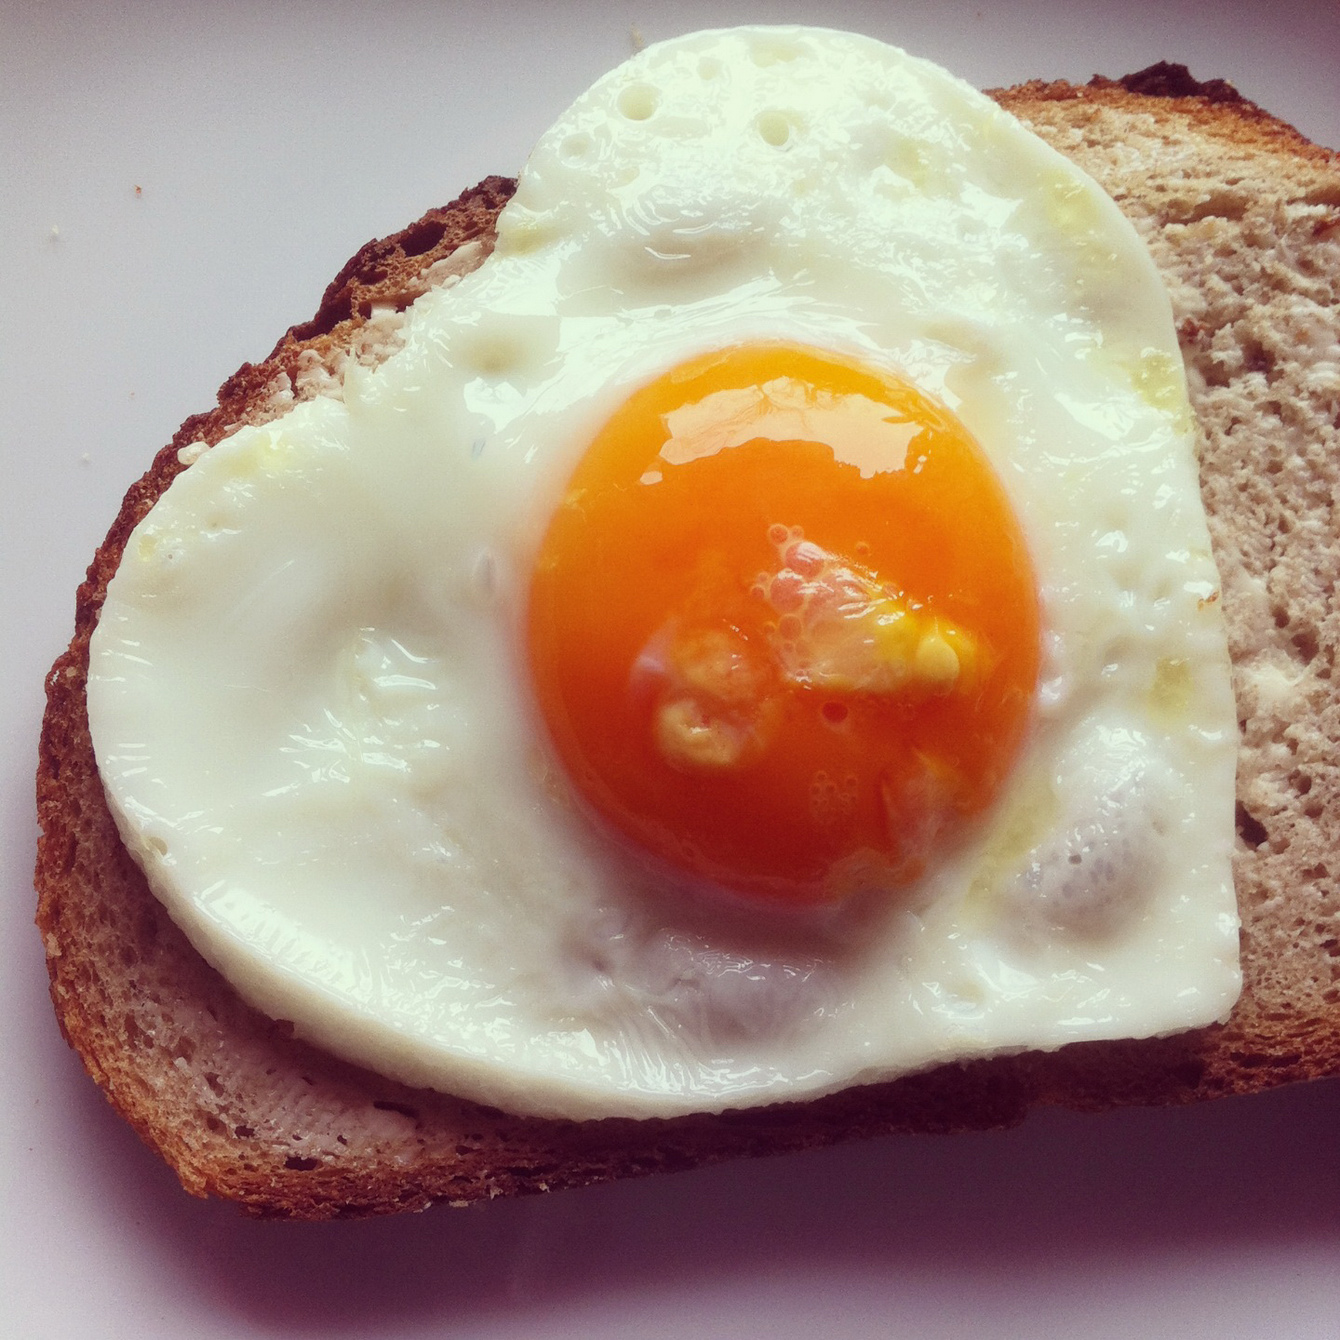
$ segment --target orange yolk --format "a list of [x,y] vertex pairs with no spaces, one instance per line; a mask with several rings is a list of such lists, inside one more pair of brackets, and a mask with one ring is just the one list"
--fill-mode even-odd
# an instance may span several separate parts
[[1034,576],[1019,525],[983,452],[949,411],[904,381],[816,351],[788,345],[751,345],[703,357],[675,368],[628,398],[600,432],[573,474],[539,551],[529,598],[529,660],[536,696],[555,748],[577,790],[599,815],[653,856],[710,884],[775,905],[804,908],[914,881],[967,820],[987,807],[1011,768],[1030,718],[1039,660],[1039,615]]

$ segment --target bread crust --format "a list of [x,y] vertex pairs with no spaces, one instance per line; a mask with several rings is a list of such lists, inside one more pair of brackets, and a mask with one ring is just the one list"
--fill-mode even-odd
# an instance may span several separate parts
[[[1146,235],[1172,291],[1201,430],[1202,484],[1221,570],[1243,732],[1235,874],[1244,921],[1245,993],[1228,1024],[1160,1040],[1096,1043],[959,1065],[802,1103],[668,1120],[571,1122],[515,1117],[449,1096],[410,1088],[322,1054],[244,1004],[185,941],[121,845],[107,807],[89,739],[85,699],[89,638],[129,534],[190,457],[245,423],[262,422],[330,386],[350,358],[376,362],[395,341],[395,312],[492,249],[492,223],[514,184],[494,177],[392,237],[363,246],[331,283],[313,320],[291,328],[264,361],[245,365],[222,386],[216,409],[189,419],[128,494],[78,593],[74,640],[49,673],[38,769],[38,916],[61,1030],[116,1109],[174,1169],[189,1192],[231,1199],[252,1215],[301,1219],[352,1217],[542,1191],[893,1132],[978,1130],[1015,1124],[1037,1103],[1096,1110],[1123,1104],[1167,1104],[1251,1091],[1340,1071],[1340,901],[1334,881],[1340,716],[1331,677],[1339,631],[1328,597],[1340,547],[1329,503],[1338,468],[1324,456],[1340,449],[1340,392],[1280,387],[1282,352],[1250,333],[1251,312],[1233,304],[1234,276],[1212,263],[1221,223],[1237,238],[1236,262],[1258,276],[1280,266],[1291,301],[1331,311],[1333,343],[1340,297],[1340,162],[1217,81],[1196,85],[1181,67],[1160,66],[1119,81],[1026,84],[993,96],[1102,182]],[[1232,417],[1251,411],[1253,433]],[[1205,273],[1186,271],[1205,252]],[[1236,321],[1249,333],[1223,337]]]

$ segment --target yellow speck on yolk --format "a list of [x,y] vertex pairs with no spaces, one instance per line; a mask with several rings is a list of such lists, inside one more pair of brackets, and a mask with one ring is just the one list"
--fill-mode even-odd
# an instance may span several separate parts
[[817,351],[772,344],[745,346],[682,364],[632,395],[606,424],[580,461],[544,539],[533,574],[528,621],[530,670],[554,746],[577,790],[599,815],[657,859],[744,897],[787,906],[823,905],[875,884],[897,886],[919,876],[963,822],[987,807],[1009,771],[1028,725],[1038,669],[1039,617],[1033,569],[1009,501],[980,449],[952,413],[902,380]]

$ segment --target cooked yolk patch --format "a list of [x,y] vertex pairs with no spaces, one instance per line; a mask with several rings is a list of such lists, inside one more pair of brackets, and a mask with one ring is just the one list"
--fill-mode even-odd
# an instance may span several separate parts
[[965,820],[986,808],[1009,771],[1028,724],[1038,669],[1039,617],[1034,577],[1020,528],[983,452],[949,411],[902,380],[798,346],[741,347],[682,364],[631,396],[598,434],[573,475],[538,553],[529,606],[529,657],[535,692],[554,744],[577,790],[598,813],[657,859],[743,896],[794,907],[834,902],[864,888],[904,884],[918,877]]

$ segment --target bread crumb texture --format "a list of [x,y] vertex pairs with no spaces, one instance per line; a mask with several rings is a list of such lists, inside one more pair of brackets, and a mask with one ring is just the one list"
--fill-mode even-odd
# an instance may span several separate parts
[[65,1035],[117,1109],[174,1168],[188,1192],[229,1198],[253,1215],[309,1219],[350,1217],[475,1202],[899,1131],[947,1131],[1008,1126],[1039,1102],[1091,1109],[1247,1092],[1340,1070],[1340,904],[1337,831],[1340,723],[1333,680],[1338,631],[1333,599],[1340,554],[1334,511],[1340,472],[1340,163],[1218,82],[1197,85],[1180,67],[1160,66],[1121,82],[1025,85],[994,96],[1103,184],[1145,237],[1170,289],[1200,429],[1201,476],[1223,584],[1242,730],[1236,866],[1247,988],[1228,1025],[1163,1039],[1106,1043],[955,1066],[806,1103],[676,1120],[569,1122],[524,1119],[383,1079],[319,1053],[241,1003],[173,925],[119,842],[93,762],[84,698],[89,636],[128,534],[179,470],[241,424],[264,422],[312,395],[339,394],[348,363],[375,364],[398,347],[403,310],[432,283],[450,283],[489,254],[493,222],[513,184],[494,177],[393,237],[366,245],[333,280],[314,319],[289,331],[263,363],[244,365],[222,388],[217,409],[189,420],[129,494],[78,595],[75,640],[50,673],[39,768],[38,922],[46,944],[53,1000]]

